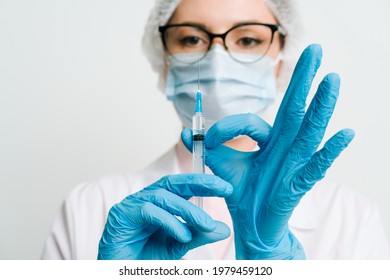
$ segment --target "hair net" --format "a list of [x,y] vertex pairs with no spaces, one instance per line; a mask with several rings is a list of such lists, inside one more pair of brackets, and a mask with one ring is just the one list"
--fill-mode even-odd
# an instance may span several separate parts
[[[273,13],[280,25],[282,25],[286,31],[285,43],[281,60],[281,66],[278,79],[278,88],[284,91],[289,80],[299,52],[303,30],[298,13],[297,4],[295,0],[258,0],[264,1]],[[146,25],[142,42],[144,51],[154,70],[160,75],[159,80],[159,87],[163,88],[165,83],[164,78],[165,78],[164,71],[165,67],[163,46],[160,34],[158,30],[158,26],[167,24],[181,0],[156,0]]]

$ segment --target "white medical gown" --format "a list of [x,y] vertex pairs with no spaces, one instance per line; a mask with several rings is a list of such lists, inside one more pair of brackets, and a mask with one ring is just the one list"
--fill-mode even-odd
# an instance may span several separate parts
[[[323,181],[316,184],[312,190],[304,196],[290,220],[290,229],[303,245],[307,259],[390,259],[389,247],[384,230],[380,214],[376,206],[364,197],[346,188],[339,185]],[[127,196],[147,186],[168,174],[175,174],[183,172],[188,161],[188,156],[184,155],[182,144],[179,143],[156,161],[136,174],[105,177],[94,182],[84,183],[78,186],[72,191],[64,202],[49,234],[42,255],[42,259],[96,259],[99,241],[104,228],[109,209]],[[233,236],[222,242],[222,246],[210,244],[191,251],[183,258],[188,259],[235,259]],[[205,198],[206,207],[214,218],[223,220],[231,227],[231,221],[222,198]]]

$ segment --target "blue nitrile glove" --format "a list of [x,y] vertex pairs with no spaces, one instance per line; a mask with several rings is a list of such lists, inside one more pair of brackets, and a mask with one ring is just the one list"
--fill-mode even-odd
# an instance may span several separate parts
[[[316,151],[323,138],[328,122],[331,117],[339,93],[339,77],[335,74],[329,74],[322,81],[306,113],[305,112],[305,102],[313,79],[320,64],[322,53],[320,46],[311,44],[303,53],[296,67],[291,81],[279,110],[272,129],[255,114],[243,114],[226,117],[211,127],[205,137],[206,163],[215,174],[233,185],[233,194],[225,199],[233,221],[235,237],[236,259],[305,259],[303,247],[289,229],[288,222],[295,208],[305,194],[313,185],[324,177],[326,171],[354,137],[354,132],[349,129],[341,130],[326,142],[323,148]],[[247,135],[259,143],[260,150],[253,152],[242,152],[220,145],[239,135]],[[187,148],[191,147],[191,130],[187,129],[182,132],[182,138]]]
[[[228,183],[214,175],[202,174],[180,174],[166,176],[151,185],[136,193],[127,197],[121,202],[115,205],[110,209],[106,224],[99,245],[98,259],[181,259],[190,249],[227,238],[230,234],[230,230],[226,224],[214,220],[202,210],[187,200],[193,196],[213,196],[226,197],[232,193],[232,186]],[[181,217],[185,222],[179,220],[176,216]]]

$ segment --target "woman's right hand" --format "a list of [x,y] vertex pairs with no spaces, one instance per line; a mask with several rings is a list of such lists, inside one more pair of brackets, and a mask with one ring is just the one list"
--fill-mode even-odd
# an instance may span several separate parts
[[207,213],[187,200],[193,196],[212,197],[210,196],[227,197],[232,193],[233,189],[231,185],[217,176],[205,174],[180,174],[166,176],[140,191],[127,197],[121,202],[115,205],[110,209],[104,231],[99,244],[98,259],[180,259],[190,250],[203,245],[225,239],[230,236],[230,230],[226,224],[213,220]]

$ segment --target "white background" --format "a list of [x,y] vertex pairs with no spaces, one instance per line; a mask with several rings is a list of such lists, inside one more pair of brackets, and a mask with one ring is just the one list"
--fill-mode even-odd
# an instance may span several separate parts
[[[39,259],[44,241],[62,201],[73,187],[80,182],[117,172],[130,172],[140,169],[171,147],[179,137],[180,124],[171,105],[157,89],[157,78],[142,53],[140,41],[152,0],[135,1],[123,0],[0,0],[0,259]],[[342,78],[341,95],[327,136],[344,127],[354,128],[357,136],[351,145],[328,172],[329,179],[351,186],[378,204],[382,211],[390,240],[390,185],[389,181],[390,137],[389,81],[390,49],[390,2],[385,0],[365,1],[343,1],[333,0],[323,1],[299,0],[306,31],[307,42],[322,43],[324,54],[323,65],[318,76],[321,77],[330,71],[338,72]]]

